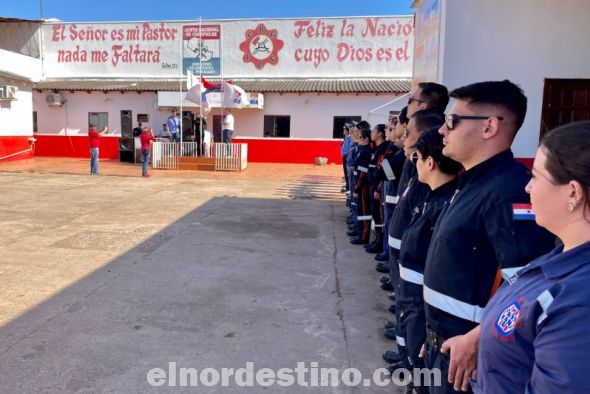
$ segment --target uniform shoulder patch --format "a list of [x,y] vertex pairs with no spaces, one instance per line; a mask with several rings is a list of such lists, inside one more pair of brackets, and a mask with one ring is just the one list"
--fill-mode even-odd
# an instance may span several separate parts
[[517,301],[513,301],[512,303],[500,311],[499,315],[496,320],[494,325],[496,333],[498,334],[500,338],[509,338],[513,333],[517,325],[518,320],[521,315],[522,311],[522,306],[521,302]]

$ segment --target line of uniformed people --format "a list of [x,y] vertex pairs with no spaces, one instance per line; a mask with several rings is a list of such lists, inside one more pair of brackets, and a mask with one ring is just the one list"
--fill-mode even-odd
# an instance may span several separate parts
[[[530,178],[530,172],[513,158],[510,147],[526,113],[526,98],[519,87],[508,81],[474,83],[450,92],[455,101],[448,116],[443,115],[449,99],[446,87],[432,83],[423,83],[411,94],[406,112],[409,119],[406,128],[402,165],[398,156],[402,151],[392,143],[371,153],[369,146],[372,137],[375,149],[383,144],[379,125],[370,135],[368,124],[355,127],[357,147],[349,152],[347,164],[351,174],[351,204],[354,211],[349,220],[353,244],[369,243],[370,219],[375,222],[375,239],[369,251],[376,252],[383,239],[380,223],[388,229],[389,261],[376,267],[382,271],[389,268],[390,278],[381,280],[381,286],[393,292],[389,296],[396,301],[390,310],[396,314],[396,322],[387,322],[386,336],[396,338],[398,352],[387,351],[383,356],[390,364],[390,370],[423,366],[440,369],[443,379],[440,387],[413,387],[417,392],[446,393],[458,390],[469,391],[483,380],[490,387],[502,387],[489,378],[488,371],[479,371],[475,382],[477,352],[484,309],[502,282],[512,278],[524,265],[555,247],[555,237],[535,223],[529,204],[531,200],[524,188]],[[519,317],[525,313],[518,300],[498,312],[492,332],[503,341],[518,342]],[[392,214],[374,208],[387,206],[388,187],[398,192],[388,202],[396,204]],[[556,290],[535,301],[546,312],[544,305]],[[551,371],[537,372],[545,379],[551,379]],[[402,125],[406,119],[401,115],[397,123]]]

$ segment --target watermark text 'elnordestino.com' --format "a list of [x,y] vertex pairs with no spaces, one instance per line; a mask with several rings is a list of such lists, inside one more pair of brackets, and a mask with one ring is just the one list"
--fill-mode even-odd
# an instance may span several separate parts
[[369,387],[374,386],[383,387],[393,384],[397,386],[405,386],[412,382],[416,386],[441,386],[441,371],[437,369],[415,368],[411,370],[401,368],[396,370],[392,376],[387,369],[383,368],[376,369],[370,378],[363,378],[362,372],[355,368],[348,368],[341,371],[336,368],[320,368],[318,362],[311,362],[308,367],[305,362],[297,362],[296,368],[281,368],[276,370],[269,368],[255,369],[254,362],[247,362],[245,367],[239,368],[205,368],[200,370],[193,368],[177,367],[176,362],[169,362],[167,370],[160,368],[151,368],[147,374],[147,381],[152,386],[190,387],[199,386],[211,387],[215,386],[230,387],[228,386],[251,387],[255,386],[268,387],[275,385],[286,387],[297,385],[303,387],[337,387],[341,385],[352,387],[359,386]]

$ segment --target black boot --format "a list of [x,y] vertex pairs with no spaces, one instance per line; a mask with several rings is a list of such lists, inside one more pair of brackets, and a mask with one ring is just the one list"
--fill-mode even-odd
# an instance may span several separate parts
[[369,253],[379,253],[383,252],[383,235],[379,233],[377,233],[375,239],[370,248],[369,246],[366,250]]
[[390,266],[388,262],[381,262],[376,264],[375,268],[378,272],[386,274],[390,273]]
[[391,282],[384,282],[386,283],[382,283],[380,287],[382,288],[380,289],[390,292],[396,290]]
[[400,362],[404,360],[407,360],[408,357],[404,347],[400,347],[400,351],[396,352],[394,351],[385,351],[383,354],[383,358],[386,362],[390,364],[394,364]]

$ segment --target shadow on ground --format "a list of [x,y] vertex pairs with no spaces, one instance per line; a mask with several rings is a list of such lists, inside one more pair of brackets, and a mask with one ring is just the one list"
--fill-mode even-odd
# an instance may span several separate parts
[[[295,368],[298,362],[317,362],[320,367],[358,368],[369,377],[373,370],[384,366],[379,353],[391,344],[380,335],[383,322],[388,318],[386,296],[377,286],[379,276],[373,269],[373,260],[360,248],[351,246],[344,234],[343,219],[346,213],[342,203],[333,201],[224,198],[213,198],[139,245],[30,310],[0,328],[0,391],[9,393],[48,392],[167,392],[187,390],[176,387],[150,387],[145,376],[152,367],[167,370],[171,361],[179,368],[241,368],[252,361],[255,368]],[[394,392],[393,388],[349,388],[341,386],[315,389],[321,392]],[[262,392],[261,386],[248,389],[231,384],[230,387],[191,388],[200,392]],[[75,239],[55,247],[91,247],[101,242]],[[268,392],[305,392],[309,390],[297,386],[281,388],[275,385],[268,388]]]

